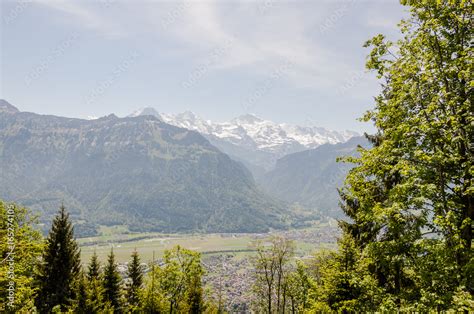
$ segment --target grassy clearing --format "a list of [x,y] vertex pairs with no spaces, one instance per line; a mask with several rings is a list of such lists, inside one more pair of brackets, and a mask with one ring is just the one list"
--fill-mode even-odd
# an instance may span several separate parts
[[[118,262],[126,262],[135,248],[144,262],[148,262],[152,260],[154,251],[156,258],[160,257],[166,249],[169,249],[176,245],[180,245],[193,250],[201,252],[211,252],[233,250],[246,250],[253,239],[249,236],[239,236],[233,237],[213,234],[209,235],[173,235],[175,236],[156,234],[145,234],[151,238],[142,239],[135,241],[127,239],[127,242],[123,242],[122,239],[108,243],[101,242],[95,245],[81,246],[81,256],[83,261],[88,261],[95,250],[101,261],[105,261],[107,256],[112,246]],[[106,240],[114,240],[109,238]]]
[[[252,243],[258,238],[263,238],[271,235],[253,234],[174,234],[152,233],[128,233],[128,229],[122,226],[100,228],[101,236],[78,239],[81,249],[81,255],[83,263],[87,263],[95,250],[98,255],[100,260],[105,262],[112,246],[118,262],[124,262],[128,261],[132,252],[136,249],[140,255],[143,262],[148,262],[152,261],[153,257],[160,258],[165,250],[177,245],[200,252],[208,256],[226,253],[231,253],[242,258],[252,254]],[[336,248],[336,243],[311,243],[306,239],[296,240],[297,250],[297,255],[301,256],[308,255],[317,250],[324,249],[332,249]],[[318,230],[322,230],[328,226],[325,225],[317,225],[307,229],[313,231]],[[272,234],[280,234],[278,232]]]

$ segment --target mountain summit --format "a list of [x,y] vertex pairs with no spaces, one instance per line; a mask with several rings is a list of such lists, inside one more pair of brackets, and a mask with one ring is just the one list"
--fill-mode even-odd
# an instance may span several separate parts
[[283,226],[279,218],[287,211],[282,204],[268,197],[257,188],[251,175],[241,163],[234,161],[211,144],[200,134],[191,130],[170,125],[151,115],[121,118],[111,115],[93,120],[75,119],[16,111],[6,102],[0,102],[0,198],[16,201],[42,213],[43,223],[47,223],[61,202],[65,202],[79,221],[84,221],[90,225],[125,225],[134,231],[146,231],[259,232]]
[[3,112],[16,113],[20,111],[14,106],[10,104],[10,103],[3,99],[0,99],[0,112]]
[[253,114],[245,114],[231,120],[231,122],[238,124],[250,124],[259,123],[263,121],[262,119]]
[[255,169],[268,170],[272,168],[278,159],[288,154],[315,148],[326,143],[333,144],[342,143],[359,134],[352,131],[334,131],[319,127],[300,126],[283,123],[278,123],[260,118],[252,114],[246,114],[225,122],[218,123],[203,119],[191,112],[176,114],[169,114],[157,113],[155,109],[153,114],[169,124],[193,130],[202,134],[214,145],[224,152],[245,164],[256,175]]
[[154,108],[150,107],[144,107],[135,111],[126,117],[135,117],[145,115],[149,115],[154,116],[160,118],[160,115]]

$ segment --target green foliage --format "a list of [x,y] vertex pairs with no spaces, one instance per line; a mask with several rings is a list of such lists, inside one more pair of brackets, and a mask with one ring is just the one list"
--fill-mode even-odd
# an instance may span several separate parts
[[113,313],[113,309],[109,301],[105,300],[105,291],[104,286],[102,280],[102,275],[100,269],[100,263],[96,254],[95,251],[91,258],[90,262],[88,266],[88,271],[84,282],[86,290],[86,300],[85,305],[83,309],[85,313]]
[[[52,313],[154,313],[168,312],[173,313],[216,313],[217,307],[205,300],[205,292],[202,286],[202,276],[204,271],[201,265],[200,254],[178,246],[165,252],[162,268],[153,264],[145,285],[139,256],[135,251],[128,267],[128,283],[124,292],[121,288],[121,281],[112,249],[103,273],[100,270],[100,265],[96,253],[92,256],[86,274],[81,271],[78,246],[74,238],[72,225],[63,205],[54,221],[43,250],[41,234],[33,228],[34,221],[27,209],[11,204],[0,202],[0,214],[3,219],[1,235],[6,238],[11,226],[4,223],[11,221],[15,234],[15,249],[23,249],[15,253],[15,299],[14,308],[7,307],[7,289],[0,289],[3,296],[1,307],[1,312],[29,312]],[[6,286],[9,278],[8,269],[4,264],[0,264],[1,282]],[[7,258],[10,249],[5,241],[1,247],[2,257]],[[37,266],[38,270],[35,282],[31,279]],[[43,251],[43,258],[41,265],[39,258]],[[32,301],[35,295],[36,308]]]
[[[275,237],[268,242],[257,242],[254,262],[255,272],[253,289],[255,311],[269,313],[306,312],[409,312],[474,311],[474,259],[472,247],[474,213],[473,160],[474,117],[473,98],[473,1],[449,0],[427,1],[401,1],[410,6],[411,18],[400,23],[403,38],[395,43],[386,40],[383,35],[377,35],[365,44],[372,49],[367,61],[367,68],[376,72],[383,84],[374,109],[367,112],[363,119],[374,123],[378,133],[367,137],[373,146],[359,149],[360,156],[345,158],[356,166],[347,175],[344,188],[340,190],[341,206],[349,220],[339,222],[343,232],[337,252],[321,252],[307,263],[294,260],[294,244],[287,239]],[[118,182],[117,178],[142,171],[116,151],[108,151],[104,141],[93,140],[109,160],[96,163],[88,170],[105,169],[115,174],[104,179],[103,184],[89,184],[89,174],[67,175],[64,183],[73,191],[77,186],[92,188],[82,194],[97,197],[87,202],[119,209],[115,219],[126,217],[124,209],[133,208],[144,217],[163,214],[163,220],[144,227],[166,229],[170,212],[180,219],[171,227],[181,231],[191,229],[229,231],[267,230],[271,226],[279,226],[277,216],[256,209],[272,203],[258,195],[253,184],[238,165],[231,162],[195,134],[172,128],[157,121],[141,123],[139,119],[117,120],[112,117],[91,124],[116,130],[107,143],[121,143],[131,129],[145,131],[137,135],[152,138],[148,145],[143,144],[143,162],[152,170],[147,181],[141,176],[131,178],[134,188],[125,195],[116,191],[103,198],[96,187]],[[151,313],[197,313],[218,311],[217,307],[205,302],[206,293],[202,285],[203,270],[199,253],[178,246],[165,252],[161,266],[153,262],[143,288],[138,254],[134,254],[128,270],[130,281],[126,291],[127,309],[122,306],[121,280],[112,250],[103,275],[95,254],[91,259],[86,280],[80,271],[79,251],[68,216],[63,205],[52,225],[38,270],[37,282],[30,281],[41,249],[41,236],[31,227],[34,222],[26,209],[12,205],[12,216],[6,204],[0,202],[1,236],[7,237],[15,230],[15,311],[30,312],[35,310],[30,301],[36,293],[36,305],[40,313],[71,311],[89,313],[119,313],[124,311]],[[4,286],[9,278],[7,263],[0,265],[0,283]],[[0,244],[0,255],[6,260],[12,245],[8,241]],[[101,219],[110,218],[110,212],[101,207],[97,212]],[[158,203],[163,200],[165,206],[151,213],[149,205]],[[32,138],[29,146],[37,149],[42,141]],[[58,147],[69,141],[53,137]],[[160,191],[159,195],[142,195],[147,190]],[[136,228],[147,221],[140,220],[133,223]],[[174,190],[177,185],[184,188],[177,195]],[[1,311],[12,311],[1,302]],[[0,295],[4,297],[9,293],[2,288]],[[17,115],[14,110],[1,115]],[[42,118],[28,116],[38,122]]]
[[291,313],[301,313],[310,307],[310,299],[309,294],[314,288],[314,284],[310,277],[308,273],[307,267],[302,261],[296,261],[296,269],[291,272],[287,275],[286,282],[286,294],[289,302],[288,307],[288,311],[291,311]]
[[308,150],[287,155],[278,160],[278,161],[273,169],[260,178],[259,182],[266,191],[278,198],[291,203],[298,203],[305,207],[320,210],[323,215],[334,217],[342,217],[338,204],[339,199],[337,191],[335,187],[343,184],[345,178],[352,165],[338,163],[336,159],[342,155],[357,155],[357,148],[359,145],[368,146],[367,140],[362,137],[355,137],[344,143],[322,145],[314,149]]
[[162,291],[167,308],[170,313],[176,313],[182,311],[189,311],[202,309],[202,296],[201,279],[204,271],[201,265],[199,253],[183,248],[178,245],[172,249],[165,252],[163,259],[162,273],[159,279],[159,284]]
[[243,165],[233,160],[213,146],[199,133],[172,126],[150,116],[130,118],[119,118],[112,115],[92,121],[26,113],[0,107],[0,137],[3,143],[11,143],[2,147],[2,164],[9,165],[0,172],[2,197],[30,204],[31,209],[41,213],[41,222],[49,225],[54,213],[47,208],[56,208],[59,199],[68,203],[71,214],[77,220],[76,235],[87,236],[96,234],[98,225],[127,225],[131,231],[144,232],[148,231],[171,232],[195,231],[206,232],[264,232],[272,228],[283,228],[287,226],[279,218],[289,214],[285,205],[267,196],[258,189],[251,175]]
[[161,267],[151,264],[152,269],[148,276],[147,283],[142,297],[143,303],[143,312],[150,313],[158,313],[162,312],[173,313],[202,313],[210,306],[204,300],[204,292],[202,286],[202,276],[204,273],[201,263],[199,253],[178,246],[166,251],[163,257],[163,264]]
[[[38,265],[41,254],[43,248],[42,237],[39,231],[35,229],[33,225],[37,222],[36,217],[32,216],[31,212],[25,208],[12,203],[6,203],[0,200],[0,239],[3,239],[0,243],[0,284],[0,312],[4,313],[25,312],[30,312],[34,307],[33,301],[37,288],[33,283],[34,272]],[[14,299],[13,306],[9,306],[9,284],[10,280],[13,284],[14,290]],[[10,261],[13,260],[13,272],[10,271]],[[9,241],[13,238],[13,244]]]
[[340,223],[345,235],[339,246],[339,252],[333,254],[320,265],[322,274],[319,289],[322,295],[319,302],[339,311],[419,311],[423,312],[456,309],[473,310],[471,301],[474,291],[472,272],[472,236],[474,216],[473,160],[472,140],[474,136],[473,93],[473,3],[453,0],[438,1],[402,1],[410,6],[411,18],[400,23],[403,38],[393,44],[380,34],[365,44],[373,48],[367,62],[367,68],[375,71],[383,82],[381,94],[375,99],[377,105],[363,117],[365,121],[374,121],[378,134],[367,136],[373,145],[370,149],[360,149],[361,157],[345,159],[356,164],[347,177],[345,186],[341,191],[342,209],[351,220]]
[[104,313],[113,313],[114,309],[109,301],[105,299],[105,290],[102,283],[99,279],[93,279],[88,281],[87,290],[87,298],[86,309],[85,307],[87,313],[95,314]]
[[74,312],[80,314],[84,314],[89,313],[85,310],[87,310],[87,297],[88,299],[87,290],[87,284],[86,280],[85,275],[81,272],[79,280],[77,282],[77,292],[76,296],[77,296],[76,304],[74,308]]
[[202,313],[204,308],[204,302],[203,298],[204,294],[201,282],[201,276],[193,276],[190,280],[188,293],[187,291],[186,296],[186,304],[187,312],[195,314]]
[[126,300],[129,311],[133,312],[137,310],[140,306],[140,290],[142,289],[143,281],[143,271],[140,264],[140,259],[136,250],[132,254],[132,259],[128,266],[127,275],[128,273],[128,282],[126,286]]
[[121,278],[119,273],[117,269],[117,265],[115,261],[115,257],[112,248],[108,257],[108,261],[105,267],[103,277],[104,299],[109,302],[113,309],[113,313],[122,313],[121,287]]
[[98,258],[96,253],[95,250],[93,255],[92,255],[90,263],[89,262],[87,277],[89,281],[96,280],[100,279],[99,278],[100,272],[100,263],[98,260]]
[[259,241],[255,243],[257,253],[253,261],[255,272],[255,276],[253,286],[253,292],[254,298],[253,305],[256,311],[263,311],[268,313],[279,312],[294,311],[298,308],[304,309],[308,304],[306,297],[311,285],[309,280],[304,273],[302,264],[297,264],[296,272],[293,266],[292,259],[294,258],[295,248],[294,242],[283,237],[275,236],[267,241]]
[[[389,203],[379,205],[381,209],[376,217],[391,223],[394,227],[411,219],[429,230],[440,234],[446,241],[446,246],[453,254],[457,265],[464,268],[471,256],[473,205],[474,192],[472,184],[473,154],[471,143],[474,136],[472,93],[473,81],[473,50],[471,46],[473,34],[472,21],[473,3],[469,2],[463,4],[459,1],[437,1],[410,2],[412,17],[410,21],[402,22],[401,27],[404,39],[395,44],[384,40],[383,36],[379,36],[366,43],[374,47],[367,64],[368,68],[376,70],[387,83],[377,101],[375,109],[367,113],[365,119],[373,119],[381,135],[381,144],[373,151],[368,151],[362,160],[365,173],[380,177],[390,174],[399,176],[396,184],[387,190]],[[399,51],[395,57],[389,56],[394,45]],[[383,167],[377,167],[384,160],[390,161]],[[412,209],[406,213],[402,209]]]
[[38,309],[41,313],[46,312],[50,312],[55,307],[61,310],[65,310],[72,305],[76,297],[75,292],[75,287],[80,274],[80,251],[77,243],[74,237],[72,224],[63,204],[53,222],[52,227],[47,239],[42,261],[37,277],[38,295],[36,299],[36,304]]
[[153,314],[160,313],[163,308],[164,310],[163,297],[162,293],[158,284],[158,280],[161,276],[161,268],[156,266],[154,260],[151,266],[151,270],[146,278],[146,282],[144,290],[142,292],[142,312],[147,313]]

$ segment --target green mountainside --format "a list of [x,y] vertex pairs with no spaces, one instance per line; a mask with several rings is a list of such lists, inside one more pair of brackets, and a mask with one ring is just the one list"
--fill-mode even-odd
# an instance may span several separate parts
[[336,161],[337,157],[349,156],[357,154],[357,149],[358,145],[367,146],[369,142],[363,137],[355,137],[344,143],[334,144],[325,144],[313,149],[295,153],[286,156],[278,160],[275,168],[260,178],[259,183],[268,193],[285,201],[292,203],[298,203],[303,206],[311,209],[316,210],[325,215],[335,217],[339,217],[343,214],[338,205],[339,199],[337,188],[342,186],[344,179],[352,165]]
[[189,231],[218,232],[256,232],[285,227],[281,220],[287,216],[284,206],[258,190],[250,173],[242,164],[234,161],[214,147],[199,133],[169,125],[151,116],[120,118],[112,115],[95,120],[84,120],[34,114],[19,111],[5,101],[0,101],[0,197],[20,203],[40,212],[46,223],[62,202],[66,203],[73,215],[85,223],[81,228],[87,229],[98,224],[113,225],[127,225],[133,231],[161,231],[166,232]]

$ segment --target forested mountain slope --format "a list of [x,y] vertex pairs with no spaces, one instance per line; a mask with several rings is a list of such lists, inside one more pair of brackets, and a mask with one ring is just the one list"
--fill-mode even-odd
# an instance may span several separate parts
[[281,204],[266,196],[258,190],[250,173],[243,165],[231,159],[213,146],[199,133],[167,124],[152,116],[121,118],[112,115],[95,120],[83,120],[21,112],[3,100],[0,107],[0,197],[9,200],[13,200],[41,212],[43,218],[49,219],[61,202],[66,203],[74,215],[90,224],[126,224],[133,230],[233,232],[265,231],[271,228],[283,227],[280,218],[285,212]]
[[337,188],[342,186],[345,177],[350,169],[353,165],[336,161],[337,157],[349,156],[357,154],[357,145],[368,146],[367,140],[362,137],[354,137],[345,143],[333,144],[325,144],[314,149],[300,152],[288,155],[278,160],[275,169],[267,173],[261,180],[260,184],[271,194],[281,199],[292,203],[296,202],[306,207],[321,211],[323,214],[336,217],[342,214],[338,205],[339,199]]

